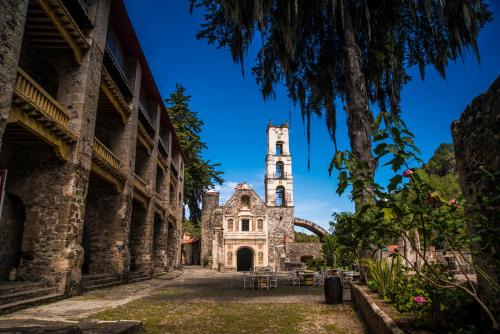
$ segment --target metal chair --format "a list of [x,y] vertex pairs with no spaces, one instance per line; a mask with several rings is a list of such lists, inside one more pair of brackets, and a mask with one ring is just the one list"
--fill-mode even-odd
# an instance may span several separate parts
[[254,276],[252,271],[248,272],[243,272],[243,277],[244,289],[248,288],[246,287],[253,289],[254,287]]
[[269,284],[270,288],[277,288],[278,286],[278,281],[277,272],[275,271],[271,273]]
[[314,272],[313,275],[313,286],[320,286],[324,285],[324,274],[321,272]]

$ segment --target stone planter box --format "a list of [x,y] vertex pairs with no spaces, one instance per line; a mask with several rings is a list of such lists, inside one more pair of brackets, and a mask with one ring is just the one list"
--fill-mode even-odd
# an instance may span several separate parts
[[359,314],[361,315],[368,327],[371,333],[378,334],[402,334],[404,333],[397,325],[394,320],[389,317],[370,297],[362,287],[353,283],[351,286],[351,300]]

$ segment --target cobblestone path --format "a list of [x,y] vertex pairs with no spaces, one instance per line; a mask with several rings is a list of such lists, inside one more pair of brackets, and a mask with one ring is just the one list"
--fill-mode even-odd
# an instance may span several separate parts
[[284,281],[280,281],[277,289],[263,291],[243,289],[241,274],[222,274],[198,267],[186,267],[182,275],[174,279],[157,278],[152,280],[95,291],[76,297],[3,316],[0,320],[9,319],[34,319],[72,321],[87,319],[112,320],[141,320],[147,333],[366,333],[366,329],[355,311],[349,303],[338,305],[325,305],[322,288],[290,286]]

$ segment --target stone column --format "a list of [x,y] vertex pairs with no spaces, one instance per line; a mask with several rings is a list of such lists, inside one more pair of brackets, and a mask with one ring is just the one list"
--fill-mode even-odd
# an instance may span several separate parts
[[17,72],[19,59],[23,38],[29,0],[2,0],[0,3],[0,29],[1,33],[0,40],[0,48],[1,52],[0,57],[0,149],[2,145],[3,136],[7,121],[10,112],[12,99]]
[[219,193],[210,191],[203,194],[202,199],[202,206],[201,229],[201,240],[200,261],[202,265],[208,264],[210,266],[212,262],[212,238],[213,238],[211,221],[213,210],[219,206]]
[[[473,252],[474,263],[494,282],[500,282],[500,261],[498,257],[500,250],[500,200],[498,200],[500,179],[500,76],[490,87],[487,92],[475,98],[462,114],[460,120],[453,122],[452,130],[458,173],[463,195],[466,200],[466,215],[470,237],[480,236],[481,240],[473,243],[474,253]],[[478,275],[478,291],[480,296],[500,323],[500,301],[498,292],[492,286],[482,275]],[[476,228],[478,222],[483,228]],[[489,175],[481,170],[488,171]]]
[[83,249],[81,245],[85,206],[92,152],[91,148],[95,122],[102,62],[110,5],[111,0],[99,0],[89,8],[89,15],[94,17],[94,28],[89,34],[90,49],[86,52],[80,65],[64,63],[65,56],[61,55],[60,78],[58,101],[70,111],[70,128],[77,136],[77,142],[72,146],[68,162],[63,163],[46,160],[40,167],[29,176],[34,180],[31,186],[36,189],[37,196],[33,197],[29,206],[30,224],[25,232],[26,236],[23,247],[33,255],[23,260],[20,270],[21,274],[30,279],[44,279],[59,286],[61,292],[72,293],[72,288],[79,284],[81,277],[81,267],[83,260]]

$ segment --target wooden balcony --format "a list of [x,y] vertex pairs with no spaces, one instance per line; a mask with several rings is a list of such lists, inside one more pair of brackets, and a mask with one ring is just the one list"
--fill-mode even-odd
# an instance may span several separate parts
[[118,87],[104,66],[103,65],[101,72],[101,81],[100,85],[101,91],[99,103],[104,108],[111,108],[115,110],[120,116],[124,124],[126,123],[129,116],[131,112],[129,105]]
[[138,200],[140,202],[145,206],[147,206],[147,202],[149,197],[146,186],[147,185],[145,180],[135,173],[134,174],[134,190],[133,194],[134,198]]
[[163,213],[165,210],[166,212],[167,207],[162,199],[160,194],[156,192],[154,194],[154,203],[157,210],[161,213]]
[[140,143],[147,148],[149,154],[151,154],[152,150],[154,146],[154,143],[152,139],[140,121],[138,122],[137,133],[137,138]]
[[101,142],[96,138],[94,138],[92,149],[92,170],[103,178],[114,184],[117,188],[121,188],[124,180],[124,176],[120,172],[120,160]]
[[44,141],[53,146],[59,158],[66,160],[69,153],[69,144],[76,142],[76,135],[68,129],[70,115],[68,111],[62,106],[30,76],[19,67],[14,90],[13,104],[19,108],[14,108],[9,118],[9,123],[19,123]]
[[80,64],[83,58],[84,52],[90,48],[85,36],[61,0],[34,0],[30,2],[26,25],[25,35],[29,41],[29,45],[36,48],[59,49],[70,49],[74,56],[76,62]]

